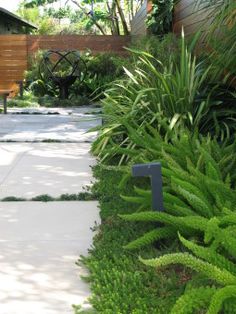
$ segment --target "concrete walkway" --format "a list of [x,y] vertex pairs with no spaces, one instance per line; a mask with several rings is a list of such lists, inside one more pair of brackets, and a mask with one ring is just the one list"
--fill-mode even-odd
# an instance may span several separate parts
[[99,221],[97,206],[96,202],[54,202],[48,203],[24,202],[0,203],[0,228],[1,232],[0,241],[0,314],[44,314],[73,313],[72,304],[80,304],[87,308],[86,301],[90,293],[88,285],[80,279],[80,275],[87,275],[82,267],[75,266],[75,262],[81,254],[85,255],[92,242],[92,233],[89,227],[94,226],[95,220]]
[[[92,110],[88,108],[72,109],[63,109],[55,108],[53,109],[34,109],[34,114],[29,114],[32,111],[24,109],[16,111],[20,114],[0,115],[0,141],[9,142],[7,141],[26,142],[54,141],[71,142],[92,142],[96,137],[96,132],[87,133],[88,130],[101,124],[101,118],[100,118],[93,114],[88,113]],[[27,112],[28,114],[21,114]],[[14,112],[13,108],[12,112]]]
[[62,194],[69,193],[69,194],[83,192],[83,187],[91,185],[92,177],[91,170],[91,166],[95,164],[95,160],[89,155],[90,144],[86,143],[19,143],[0,143],[0,199],[10,196],[22,197],[27,199],[44,194],[48,194],[54,197],[58,197]]
[[[79,276],[86,273],[85,268],[74,265],[80,254],[86,255],[92,243],[93,233],[90,229],[95,226],[95,221],[99,223],[99,213],[96,202],[0,202],[0,314],[73,314],[72,304],[81,305],[85,308],[89,307],[87,299],[90,294],[89,287]],[[6,116],[0,115],[1,132],[0,137],[0,198],[8,196],[24,197],[28,198],[43,194],[58,196],[65,193],[77,193],[81,191],[83,186],[91,183],[92,177],[90,166],[96,163],[89,153],[90,144],[86,142],[95,140],[96,132],[88,138],[86,133],[89,128],[100,124],[100,119],[93,115],[93,120],[87,120],[85,113],[89,108],[82,109],[72,111],[59,109],[61,114],[53,115],[39,114],[35,115],[10,114]],[[64,143],[40,143],[44,140],[60,140]],[[6,140],[17,141],[7,143]]]

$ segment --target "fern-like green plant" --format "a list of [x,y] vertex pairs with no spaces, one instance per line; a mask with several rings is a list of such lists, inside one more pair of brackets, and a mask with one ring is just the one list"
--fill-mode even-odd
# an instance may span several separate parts
[[[212,245],[206,247],[192,242],[179,235],[179,238],[183,245],[190,250],[194,254],[186,253],[177,253],[167,254],[158,258],[147,260],[140,258],[140,261],[146,265],[159,268],[160,267],[176,264],[181,264],[192,269],[193,270],[200,273],[213,282],[211,286],[202,287],[204,286],[187,289],[184,294],[180,297],[172,309],[171,314],[188,313],[194,313],[194,310],[206,309],[206,314],[215,314],[220,313],[222,309],[224,313],[235,313],[236,305],[236,266],[234,262],[236,257],[236,254],[230,255],[219,253],[216,251],[224,247],[224,241],[226,240],[227,234],[221,233],[220,239],[217,239],[218,244],[217,249]],[[224,228],[220,230],[224,233]]]
[[[153,230],[130,243],[125,247],[131,249],[136,249],[164,238],[169,239],[176,237],[177,231],[181,231],[186,236],[195,236],[201,234],[206,231],[206,224],[204,227],[204,219],[209,219],[208,230],[212,224],[215,229],[214,220],[210,219],[216,217],[221,221],[221,219],[227,220],[232,222],[234,218],[234,212],[236,200],[235,185],[235,142],[227,144],[221,145],[216,141],[209,138],[202,138],[198,139],[195,135],[192,136],[187,133],[179,137],[174,137],[171,143],[163,141],[161,142],[159,151],[152,148],[151,154],[159,158],[162,164],[163,185],[164,213],[152,213],[149,211],[151,207],[151,191],[135,188],[136,196],[122,197],[129,202],[136,202],[139,206],[139,214],[123,215],[123,219],[142,222],[149,221],[156,221],[164,223],[164,228],[172,227],[175,232],[165,236],[165,232],[161,230],[157,231]],[[203,228],[199,230],[191,226],[195,220],[198,227],[199,223]],[[145,152],[149,149],[143,137],[142,145]],[[151,134],[146,134],[147,138],[151,138]],[[189,217],[192,217],[192,222],[189,222]],[[226,210],[226,208],[231,208],[231,210]],[[188,220],[188,224],[183,220]],[[231,159],[227,157],[231,155]]]

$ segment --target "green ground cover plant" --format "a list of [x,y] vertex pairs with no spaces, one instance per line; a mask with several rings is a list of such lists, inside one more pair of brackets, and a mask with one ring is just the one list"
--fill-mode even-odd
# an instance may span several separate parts
[[79,95],[75,97],[71,97],[70,99],[59,99],[58,97],[54,97],[46,95],[43,96],[38,98],[38,101],[41,106],[50,108],[51,107],[64,107],[62,108],[71,107],[76,107],[92,105],[90,99],[86,96],[81,96]]
[[[146,149],[147,153],[144,158],[162,155],[165,211],[161,213],[150,211],[151,193],[147,188],[147,181],[136,182],[130,177],[124,181],[123,177],[129,167],[101,166],[95,170],[95,174],[100,181],[94,187],[98,193],[101,206],[101,214],[103,221],[89,258],[84,260],[91,272],[90,280],[94,294],[91,300],[92,304],[99,313],[111,313],[115,311],[119,313],[154,313],[197,313],[202,311],[208,313],[218,313],[222,307],[225,313],[233,313],[236,305],[234,298],[236,241],[234,221],[236,216],[234,212],[235,202],[235,143],[221,145],[215,140],[208,138],[191,137],[187,131],[179,138],[173,139],[173,143],[158,143],[159,138],[152,138],[157,147],[149,146],[150,142],[142,139],[144,150],[139,152],[141,160]],[[170,298],[160,300],[159,284],[161,279],[155,276],[153,285],[146,292],[142,291],[144,303],[136,305],[134,309],[125,306],[126,302],[133,305],[131,299],[125,299],[122,294],[117,292],[114,282],[118,283],[119,273],[113,278],[113,264],[109,261],[118,260],[123,270],[126,266],[126,257],[129,253],[135,259],[140,255],[140,261],[146,265],[161,268],[162,275],[167,276],[170,281],[170,285],[164,285]],[[187,266],[180,271],[184,279],[176,290],[176,278],[169,272],[171,268],[166,267],[173,264]],[[145,293],[150,294],[149,303],[153,292],[152,289],[156,290],[156,299],[158,303],[156,310],[146,307]],[[114,221],[121,223],[117,215],[126,221],[132,223],[123,226],[117,230]],[[136,284],[139,288],[140,281],[145,286],[143,282],[145,275],[141,274]],[[178,244],[177,238],[192,254],[184,252],[184,248]],[[113,258],[113,254],[118,251],[123,257]],[[135,271],[136,263],[132,259],[132,267],[129,271]],[[105,295],[111,302],[103,303]],[[179,265],[171,270],[177,272]],[[133,185],[136,192],[138,196],[134,196]],[[140,213],[140,206],[146,210]],[[121,296],[124,303],[118,303]],[[102,275],[99,267],[102,262]],[[116,300],[112,299],[114,290]],[[158,258],[153,258],[153,254],[157,254]],[[169,251],[166,255],[162,256],[165,251]],[[118,247],[117,238],[121,243]],[[164,150],[169,147],[168,153]],[[134,155],[139,154],[137,149]],[[111,238],[113,231],[115,236]],[[189,267],[192,271],[188,272]]]
[[13,98],[8,100],[7,105],[9,107],[15,107],[24,108],[31,107],[35,108],[39,107],[38,100],[38,98],[33,95],[29,92],[28,91],[24,91],[24,94],[22,99],[19,95]]
[[89,191],[86,191],[75,194],[68,194],[70,193],[63,194],[58,197],[54,197],[50,195],[46,194],[39,195],[34,197],[30,199],[22,198],[21,197],[9,196],[2,199],[0,201],[5,202],[25,201],[37,201],[42,202],[61,201],[90,201],[95,200],[97,199],[97,195],[93,193],[90,192],[89,189],[85,189]]
[[[167,313],[183,290],[182,283],[186,281],[191,277],[191,273],[181,268],[175,270],[168,270],[157,272],[153,269],[143,265],[138,260],[138,254],[142,252],[143,256],[152,256],[159,255],[163,252],[167,252],[171,251],[164,242],[159,248],[151,247],[147,247],[139,251],[131,253],[123,248],[126,243],[135,237],[152,228],[154,223],[148,223],[141,225],[134,223],[128,223],[120,219],[116,214],[136,212],[137,208],[135,204],[128,205],[119,195],[124,193],[132,195],[133,191],[133,179],[126,183],[125,187],[118,187],[123,175],[123,171],[114,167],[108,167],[99,165],[94,168],[94,174],[97,181],[92,189],[97,194],[100,204],[102,223],[100,227],[94,227],[97,233],[89,257],[82,258],[82,262],[89,268],[90,275],[87,279],[90,283],[93,294],[90,300],[95,313],[102,313],[106,314],[113,313],[158,313]],[[81,313],[79,309],[75,313]]]

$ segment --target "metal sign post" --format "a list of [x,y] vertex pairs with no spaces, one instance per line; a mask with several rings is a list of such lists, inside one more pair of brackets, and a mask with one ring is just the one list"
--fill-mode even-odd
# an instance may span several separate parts
[[132,169],[132,175],[135,177],[147,177],[147,176],[151,178],[152,198],[152,206],[154,210],[159,211],[164,211],[163,201],[162,180],[161,167],[161,163],[150,163],[146,164],[138,164],[133,166]]

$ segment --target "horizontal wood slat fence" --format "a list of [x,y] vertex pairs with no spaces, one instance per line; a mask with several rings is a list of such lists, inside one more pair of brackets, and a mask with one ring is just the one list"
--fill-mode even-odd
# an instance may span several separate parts
[[[28,69],[28,60],[39,50],[43,50],[56,49],[61,50],[72,49],[82,51],[89,49],[92,53],[105,52],[112,52],[121,55],[127,54],[125,47],[129,46],[132,36],[147,35],[146,19],[148,14],[152,8],[152,1],[146,0],[141,8],[137,13],[132,22],[132,27],[131,36],[94,36],[66,35],[45,36],[25,35],[0,35],[0,89],[8,89],[16,91],[19,85],[15,82],[22,80],[24,76],[24,72]],[[209,12],[202,8],[196,6],[196,0],[181,0],[175,5],[173,30],[176,34],[180,34],[183,26],[186,35],[190,35],[200,29],[204,32],[212,20],[208,19],[208,23],[204,23]]]
[[23,35],[2,35],[0,38],[0,89],[4,89],[16,91],[18,87],[17,81],[22,80],[24,72],[27,68],[28,61],[27,46],[27,36]]
[[24,76],[24,72],[28,69],[28,60],[39,50],[48,50],[52,49],[63,50],[72,49],[82,51],[91,50],[91,52],[95,54],[101,52],[111,52],[119,55],[123,55],[127,54],[125,47],[129,46],[131,39],[129,36],[89,36],[69,35],[45,36],[23,35],[0,35],[0,89],[5,89],[14,90],[13,95],[18,89],[17,81],[23,80]]
[[174,20],[173,31],[177,34],[181,34],[182,28],[183,26],[184,30],[186,36],[190,35],[200,30],[204,33],[206,32],[209,26],[213,19],[209,19],[209,17],[210,9],[203,8],[205,4],[204,4],[200,6],[198,5],[196,0],[182,0],[178,1],[175,7],[174,14]]

